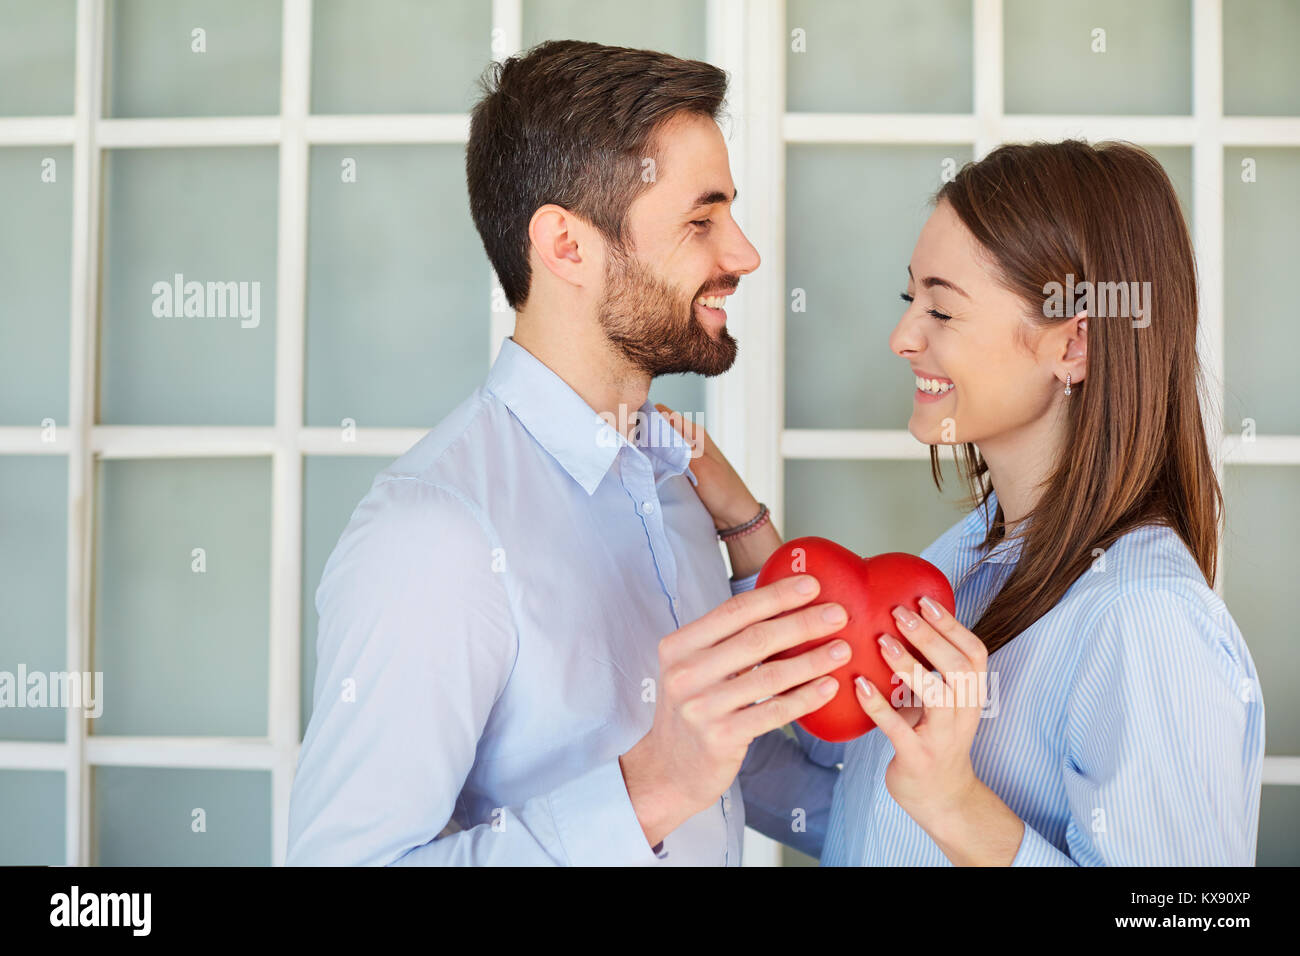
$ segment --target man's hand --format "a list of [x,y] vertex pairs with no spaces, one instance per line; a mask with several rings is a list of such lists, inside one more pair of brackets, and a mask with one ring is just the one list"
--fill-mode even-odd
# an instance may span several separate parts
[[[840,630],[848,619],[840,604],[826,603],[803,608],[820,590],[815,578],[802,574],[733,596],[714,610],[662,639],[659,645],[660,680],[653,727],[621,760],[628,792],[651,847],[682,823],[720,798],[735,780],[752,739],[822,707],[838,690],[838,682],[831,677],[815,680],[844,665],[851,653],[847,642],[835,640],[793,658],[763,663],[770,655]],[[832,656],[838,646],[844,657]]]

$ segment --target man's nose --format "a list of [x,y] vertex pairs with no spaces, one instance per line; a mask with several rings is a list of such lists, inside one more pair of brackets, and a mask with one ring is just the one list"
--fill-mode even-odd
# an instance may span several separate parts
[[747,274],[756,270],[761,263],[761,259],[756,249],[743,233],[738,224],[735,224],[728,242],[724,256],[719,264],[725,272],[740,274]]

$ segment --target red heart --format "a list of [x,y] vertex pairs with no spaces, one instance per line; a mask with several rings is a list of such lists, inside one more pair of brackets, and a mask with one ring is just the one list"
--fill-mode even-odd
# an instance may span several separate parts
[[882,632],[895,636],[926,670],[932,669],[928,660],[911,646],[898,629],[891,609],[900,605],[919,613],[919,597],[928,596],[955,614],[954,593],[946,577],[936,566],[914,555],[895,551],[865,559],[828,539],[809,535],[786,542],[769,557],[760,571],[755,587],[798,574],[809,574],[819,579],[820,591],[813,603],[838,602],[849,615],[846,626],[832,635],[811,640],[772,656],[769,661],[796,656],[837,637],[846,640],[853,650],[849,662],[831,673],[840,683],[835,697],[821,708],[798,719],[797,723],[811,734],[830,742],[850,741],[877,726],[858,704],[854,680],[860,673],[888,698],[896,687],[907,687],[893,677],[893,670],[883,657],[877,639]]

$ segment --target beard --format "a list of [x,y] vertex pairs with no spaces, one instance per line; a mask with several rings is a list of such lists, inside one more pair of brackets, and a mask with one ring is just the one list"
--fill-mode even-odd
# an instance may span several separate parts
[[[710,291],[703,287],[688,298],[653,274],[637,260],[611,247],[605,273],[605,289],[597,309],[598,320],[606,337],[632,366],[652,377],[681,373],[695,373],[710,377],[724,373],[734,364],[739,345],[724,326],[715,339],[697,318],[694,303],[697,297]],[[731,288],[737,284],[739,276],[727,276],[710,284],[717,289]]]

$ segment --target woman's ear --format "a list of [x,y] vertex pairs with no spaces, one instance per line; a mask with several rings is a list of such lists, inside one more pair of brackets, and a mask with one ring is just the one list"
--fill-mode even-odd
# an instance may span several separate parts
[[1068,372],[1073,382],[1082,382],[1086,374],[1087,360],[1087,330],[1088,316],[1086,310],[1082,310],[1066,323],[1070,331],[1066,347],[1064,365],[1062,372]]

